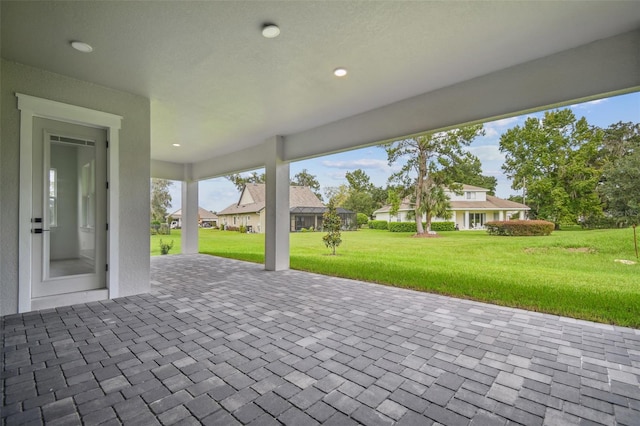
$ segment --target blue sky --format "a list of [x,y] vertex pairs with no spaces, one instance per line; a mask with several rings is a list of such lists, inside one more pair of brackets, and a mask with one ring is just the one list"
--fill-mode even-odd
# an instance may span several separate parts
[[[305,168],[318,179],[323,193],[324,188],[346,184],[345,173],[359,168],[364,170],[371,178],[372,183],[378,186],[386,186],[388,178],[399,166],[388,166],[385,149],[377,147],[369,147],[297,162],[290,164],[290,173],[292,177]],[[482,161],[483,174],[494,176],[498,179],[497,196],[504,198],[516,193],[511,187],[511,183],[502,172],[501,168],[504,158],[498,147],[500,136],[507,130],[517,125],[522,125],[528,117],[543,117],[544,111],[491,122],[484,124],[486,135],[475,140],[468,149]],[[604,128],[619,121],[640,123],[640,93],[633,93],[569,106],[578,118],[584,116],[590,124]],[[223,177],[199,182],[199,203],[201,207],[213,211],[219,211],[236,202],[239,195],[234,185]],[[179,182],[175,182],[171,189],[172,203],[171,212],[180,208],[181,196]]]

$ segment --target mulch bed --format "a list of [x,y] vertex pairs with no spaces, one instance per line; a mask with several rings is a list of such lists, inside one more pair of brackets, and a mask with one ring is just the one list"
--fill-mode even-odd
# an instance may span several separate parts
[[411,237],[416,238],[439,238],[442,236],[436,233],[434,234],[430,234],[425,232],[426,233],[420,234],[415,234]]

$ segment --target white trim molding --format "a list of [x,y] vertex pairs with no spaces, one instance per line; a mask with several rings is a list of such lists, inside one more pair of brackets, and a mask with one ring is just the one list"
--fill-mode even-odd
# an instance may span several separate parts
[[[96,294],[106,295],[110,298],[118,297],[119,291],[118,285],[119,265],[118,251],[119,231],[119,132],[123,117],[112,114],[23,94],[16,93],[20,115],[20,190],[19,215],[19,249],[18,312],[26,312],[43,305],[52,306],[41,298],[34,304],[31,292],[31,255],[32,167],[33,118],[38,117],[91,127],[105,129],[109,143],[107,158],[107,178],[109,182],[109,188],[107,196],[107,221],[109,228],[107,235],[107,259],[109,270],[106,277],[108,292],[96,292]],[[87,300],[86,292],[80,292],[76,298],[73,293],[49,301],[55,305],[57,303],[66,305]]]

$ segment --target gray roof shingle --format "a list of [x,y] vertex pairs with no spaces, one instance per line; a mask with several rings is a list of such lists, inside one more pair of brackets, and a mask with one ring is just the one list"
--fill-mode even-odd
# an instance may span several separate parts
[[[239,199],[238,203],[234,203],[218,213],[218,215],[225,215],[244,214],[257,213],[265,208],[265,198],[266,188],[265,184],[252,183],[245,185]],[[319,208],[325,209],[324,205],[312,191],[310,187],[302,186],[290,186],[289,197],[289,202],[290,208],[302,207]],[[245,204],[238,204],[246,190],[254,202]]]

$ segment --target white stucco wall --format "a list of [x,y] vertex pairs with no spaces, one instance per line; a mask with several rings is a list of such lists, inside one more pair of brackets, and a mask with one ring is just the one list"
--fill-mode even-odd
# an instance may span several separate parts
[[120,223],[119,268],[120,297],[149,291],[150,265],[148,227],[149,223],[150,141],[150,104],[147,98],[114,90],[8,61],[2,60],[0,64],[1,80],[0,102],[1,108],[0,177],[0,233],[2,241],[0,245],[0,316],[17,312],[18,304],[18,223],[19,187],[20,117],[17,103],[16,92],[124,116],[120,137],[120,182],[126,186],[126,191],[121,191],[119,219]]

